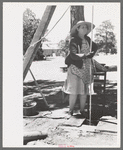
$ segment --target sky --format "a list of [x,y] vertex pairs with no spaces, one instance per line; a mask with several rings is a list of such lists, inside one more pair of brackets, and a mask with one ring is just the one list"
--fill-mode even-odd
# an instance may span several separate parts
[[[120,3],[107,3],[101,2],[103,3],[98,3],[92,2],[94,3],[58,3],[55,10],[50,22],[48,29],[50,30],[54,25],[60,18],[70,5],[83,5],[84,7],[84,11],[85,21],[87,21],[92,22],[92,5],[94,9],[93,14],[93,23],[94,23],[96,27],[99,27],[103,21],[110,20],[112,24],[113,26],[114,24],[114,32],[116,35],[117,37],[117,34],[120,28],[119,26],[120,22]],[[52,31],[47,37],[48,38],[53,42],[58,42],[62,39],[66,38],[70,30],[70,9],[68,9],[68,10],[61,20],[60,21],[55,27]],[[44,12],[47,4],[43,3],[24,3],[23,8],[25,11],[27,7],[28,8],[32,10],[36,15],[36,19],[37,18],[41,19]],[[93,36],[96,32],[96,31],[94,28],[93,32]],[[55,4],[53,3],[48,3],[51,4]],[[88,35],[91,36],[91,35],[92,34]],[[94,39],[94,36],[93,37]]]

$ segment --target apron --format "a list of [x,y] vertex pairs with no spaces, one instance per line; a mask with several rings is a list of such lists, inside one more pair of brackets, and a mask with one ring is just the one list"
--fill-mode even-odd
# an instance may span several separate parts
[[[70,66],[71,72],[75,75],[82,79],[84,83],[84,84],[88,84],[93,82],[94,67],[92,63],[92,59],[88,58],[87,59],[83,59],[83,65],[81,69],[80,69],[74,65],[72,63]],[[82,44],[81,49],[81,51],[79,47],[78,48],[79,53],[82,54],[88,54],[90,52],[90,48],[88,42],[86,44]]]

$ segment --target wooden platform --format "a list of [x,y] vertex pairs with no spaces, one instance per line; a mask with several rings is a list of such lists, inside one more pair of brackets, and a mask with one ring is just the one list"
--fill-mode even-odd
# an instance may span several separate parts
[[69,126],[74,127],[72,126],[76,127],[80,127],[82,125],[85,120],[85,118],[73,116],[70,117],[70,118],[65,121],[62,125],[63,126]]
[[102,117],[99,122],[97,126],[96,131],[99,132],[111,133],[116,134],[117,132],[117,119],[113,117],[109,116],[105,116],[107,117]]

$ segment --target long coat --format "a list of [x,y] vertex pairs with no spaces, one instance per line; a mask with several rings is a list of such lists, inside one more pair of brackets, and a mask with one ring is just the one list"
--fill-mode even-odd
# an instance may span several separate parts
[[[78,53],[79,53],[79,51],[78,46],[81,50],[82,40],[80,37],[76,36],[76,37],[71,38],[70,44],[69,46],[70,54],[66,57],[65,62],[66,65],[67,63],[68,67],[72,64],[74,64],[76,67],[81,68],[82,68],[82,63],[83,65],[82,60],[83,58],[75,54]],[[95,44],[92,40],[92,49],[91,51],[95,52],[92,54],[90,54],[90,57],[88,54],[88,58],[92,58],[95,54],[97,50],[97,47],[96,42]],[[85,36],[85,38],[89,44],[90,47],[91,38],[90,40],[90,38],[91,37]]]

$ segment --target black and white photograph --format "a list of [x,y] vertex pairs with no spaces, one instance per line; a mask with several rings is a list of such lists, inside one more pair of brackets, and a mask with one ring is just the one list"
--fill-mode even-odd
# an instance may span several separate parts
[[53,148],[120,148],[121,144],[121,112],[120,108],[121,104],[120,89],[120,68],[121,64],[120,29],[120,2],[34,2],[3,2],[3,89],[3,147],[20,147],[29,148],[27,147],[40,148],[44,147]]

